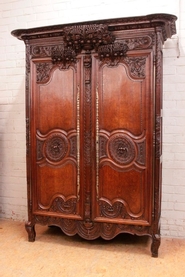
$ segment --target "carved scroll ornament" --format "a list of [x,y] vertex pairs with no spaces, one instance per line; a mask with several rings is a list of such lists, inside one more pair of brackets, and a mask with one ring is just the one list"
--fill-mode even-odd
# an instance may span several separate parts
[[137,213],[139,214],[132,214],[128,207],[128,205],[126,205],[120,201],[119,200],[111,203],[108,199],[102,198],[100,199],[99,200],[100,214],[102,217],[113,218],[119,218],[117,217],[124,219],[133,219],[137,218],[138,219],[143,219],[142,212]]
[[52,201],[49,206],[43,206],[42,204],[38,204],[38,210],[43,211],[48,211],[57,213],[70,214],[76,214],[76,210],[77,200],[75,196],[71,196],[71,197],[66,199],[65,196],[61,195],[57,195]]

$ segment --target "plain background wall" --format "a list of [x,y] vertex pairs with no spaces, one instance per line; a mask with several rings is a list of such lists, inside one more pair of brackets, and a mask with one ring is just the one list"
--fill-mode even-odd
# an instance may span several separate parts
[[177,34],[172,39],[167,41],[164,46],[164,99],[163,120],[164,124],[163,133],[163,184],[162,207],[162,219],[161,217],[162,228],[161,232],[163,236],[179,237],[185,237],[185,0],[92,0],[4,0],[0,0],[0,176],[0,217],[18,220],[27,220],[26,181],[25,144],[25,50],[24,43],[11,36],[10,33],[13,29],[26,28],[91,20],[131,16],[144,15],[152,13],[170,13],[178,16],[177,27]]

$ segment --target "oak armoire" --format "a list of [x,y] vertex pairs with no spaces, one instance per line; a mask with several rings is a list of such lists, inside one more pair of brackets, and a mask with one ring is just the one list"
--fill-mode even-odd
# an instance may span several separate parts
[[157,258],[160,241],[161,181],[162,129],[162,66],[163,62],[162,51],[164,41],[176,33],[175,22],[176,16],[168,14],[153,14],[144,16],[121,18],[17,30],[11,31],[14,36],[24,41],[26,46],[26,127],[28,222],[25,224],[29,241],[35,241],[35,224],[39,224],[59,226],[64,233],[71,236],[77,234],[88,241],[101,237],[107,240],[114,238],[118,233],[127,233],[139,235],[149,235],[152,239],[151,248],[152,256]]

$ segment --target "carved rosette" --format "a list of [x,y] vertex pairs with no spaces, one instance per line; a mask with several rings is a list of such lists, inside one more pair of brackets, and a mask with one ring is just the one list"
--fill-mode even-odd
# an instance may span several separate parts
[[114,161],[119,164],[124,165],[131,163],[134,159],[136,155],[136,152],[134,144],[130,138],[124,135],[120,134],[119,135],[115,135],[110,138],[108,145],[108,150],[109,154]]
[[140,166],[145,166],[146,162],[146,139],[144,134],[140,137],[131,138],[128,134],[117,132],[119,133],[113,134],[113,135],[101,132],[99,136],[99,155],[100,163],[104,163],[104,160],[109,161],[107,160],[112,161],[118,166],[122,168],[130,166],[134,163],[139,165]]
[[77,158],[77,138],[76,133],[70,132],[72,133],[67,134],[63,131],[53,131],[45,135],[43,135],[39,132],[37,132],[37,159],[38,163],[42,163],[46,161],[50,163],[59,163],[63,162],[64,159],[69,158]]
[[67,152],[68,152],[68,143],[67,139],[64,135],[58,134],[54,134],[50,136],[49,136],[45,143],[44,148],[44,152],[47,159],[51,161],[57,162],[61,160],[65,157]]

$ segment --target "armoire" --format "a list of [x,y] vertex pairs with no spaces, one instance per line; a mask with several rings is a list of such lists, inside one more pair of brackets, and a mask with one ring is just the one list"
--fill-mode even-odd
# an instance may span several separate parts
[[60,227],[64,233],[70,236],[77,234],[86,240],[93,240],[99,237],[109,240],[121,233],[129,233],[135,235],[147,235],[152,238],[151,251],[153,257],[157,257],[160,243],[161,184],[162,172],[162,115],[163,55],[162,50],[164,42],[176,33],[175,22],[176,16],[168,14],[152,14],[144,16],[111,19],[16,30],[12,31],[12,35],[24,41],[26,48],[26,144],[28,212],[28,221],[25,225],[29,241],[34,241],[36,236],[35,224],[40,224]]

